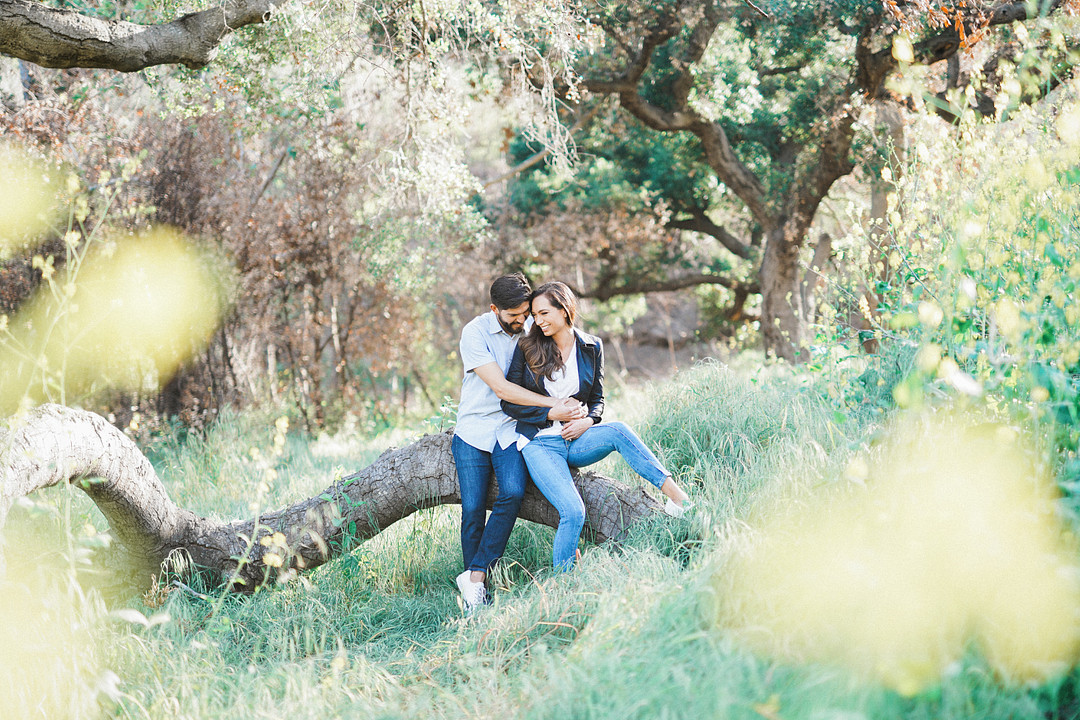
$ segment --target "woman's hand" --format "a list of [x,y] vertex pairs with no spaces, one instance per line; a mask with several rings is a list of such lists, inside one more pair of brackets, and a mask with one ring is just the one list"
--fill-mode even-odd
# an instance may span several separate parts
[[587,408],[579,401],[572,397],[559,400],[548,412],[548,419],[565,422],[583,418],[587,413]]
[[564,440],[573,440],[579,437],[588,429],[594,425],[592,418],[586,417],[564,423],[561,429],[561,435]]

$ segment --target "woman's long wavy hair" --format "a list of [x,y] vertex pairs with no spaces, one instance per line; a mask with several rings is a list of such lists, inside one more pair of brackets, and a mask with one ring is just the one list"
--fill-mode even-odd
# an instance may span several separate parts
[[[564,364],[558,348],[553,338],[545,336],[539,326],[534,323],[530,331],[519,343],[522,349],[526,363],[536,376],[550,379],[555,372],[563,368]],[[555,307],[563,311],[570,326],[574,327],[577,316],[577,301],[571,289],[563,283],[555,281],[546,283],[535,289],[530,297],[530,304],[539,297],[544,296]]]

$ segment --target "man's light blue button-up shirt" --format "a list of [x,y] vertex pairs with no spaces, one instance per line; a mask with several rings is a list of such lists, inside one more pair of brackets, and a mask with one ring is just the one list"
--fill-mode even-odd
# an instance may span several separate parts
[[[511,335],[502,328],[494,311],[490,311],[469,322],[462,331],[459,349],[464,368],[464,374],[455,430],[455,434],[470,445],[480,450],[491,452],[497,443],[505,449],[515,442],[517,434],[514,421],[503,412],[497,394],[473,371],[478,367],[493,362],[497,364],[504,376],[508,369],[519,338],[525,333]],[[527,321],[525,330],[532,324]]]

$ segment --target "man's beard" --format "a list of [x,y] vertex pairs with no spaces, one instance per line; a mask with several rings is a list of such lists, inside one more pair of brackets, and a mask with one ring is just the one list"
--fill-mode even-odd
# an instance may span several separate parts
[[500,325],[508,334],[512,335],[516,335],[522,330],[524,326],[524,321],[515,329],[513,326],[506,323],[497,315],[496,316],[498,321]]

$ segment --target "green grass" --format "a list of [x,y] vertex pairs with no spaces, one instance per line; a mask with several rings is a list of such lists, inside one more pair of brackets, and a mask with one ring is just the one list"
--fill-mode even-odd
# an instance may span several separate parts
[[[877,428],[873,413],[853,413],[840,420],[823,384],[783,370],[749,376],[704,364],[670,383],[615,400],[612,414],[634,424],[695,497],[699,509],[686,521],[658,518],[642,524],[622,547],[588,546],[575,573],[555,577],[550,569],[551,530],[519,522],[495,582],[495,604],[471,619],[462,618],[452,580],[460,564],[456,507],[419,512],[349,554],[287,585],[245,597],[209,593],[204,599],[175,588],[167,596],[111,598],[112,615],[95,596],[85,597],[68,580],[89,537],[82,527],[94,514],[77,492],[60,491],[17,513],[8,539],[22,550],[52,535],[53,570],[38,572],[34,592],[50,604],[27,622],[55,623],[67,653],[43,643],[37,668],[65,675],[48,687],[40,710],[10,674],[0,681],[0,697],[18,697],[13,717],[132,718],[285,718],[299,720],[333,717],[618,718],[1015,718],[1074,717],[1076,676],[1036,689],[1001,685],[974,652],[957,663],[942,683],[910,699],[826,665],[797,666],[752,654],[716,618],[725,556],[733,550],[731,528],[781,492],[806,492],[830,480]],[[182,506],[218,517],[248,516],[253,496],[267,508],[311,495],[335,477],[370,462],[386,444],[405,445],[408,434],[365,441],[346,435],[314,441],[293,433],[274,455],[274,416],[252,414],[223,418],[204,436],[160,439],[148,449],[171,493]],[[145,624],[114,611],[124,606],[169,619]],[[605,461],[603,471],[639,484],[619,461]]]

